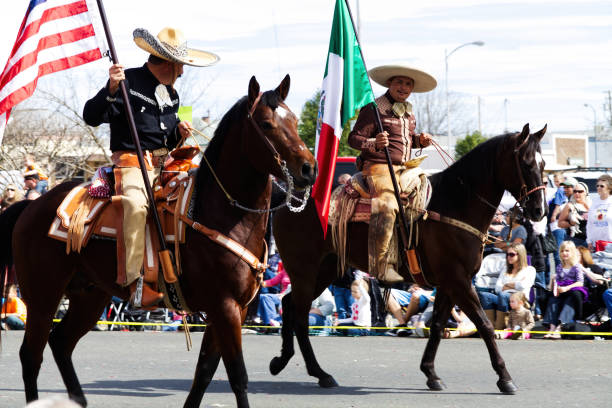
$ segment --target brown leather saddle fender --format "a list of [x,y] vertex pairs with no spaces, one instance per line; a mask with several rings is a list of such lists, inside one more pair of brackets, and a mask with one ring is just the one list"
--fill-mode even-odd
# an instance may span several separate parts
[[[67,252],[73,251],[78,252],[87,245],[92,237],[97,236],[115,239],[118,235],[123,233],[123,209],[120,196],[114,196],[110,198],[93,198],[88,195],[88,188],[90,184],[83,184],[74,188],[66,197],[58,208],[56,216],[47,232],[50,237],[69,244]],[[193,177],[188,176],[186,172],[181,172],[162,187],[158,185],[154,187],[156,201],[166,242],[173,242],[178,239],[178,243],[184,243],[186,227],[185,222],[176,219],[175,215],[162,209],[164,205],[169,205],[174,208],[178,208],[179,216],[187,214],[195,181]],[[145,252],[143,262],[145,274],[145,281],[156,283],[159,269],[159,260],[157,255],[160,249],[160,245],[152,219],[148,217],[146,226],[145,245]],[[117,255],[119,261],[126,255],[119,249]],[[183,193],[179,198],[179,191],[182,187]],[[75,223],[80,223],[82,227],[75,227]],[[118,276],[118,282],[122,282],[122,277]]]

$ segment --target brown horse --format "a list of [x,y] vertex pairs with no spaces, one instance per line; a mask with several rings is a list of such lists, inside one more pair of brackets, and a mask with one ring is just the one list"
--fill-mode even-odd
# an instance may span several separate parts
[[[28,320],[20,354],[27,402],[38,398],[37,379],[45,345],[48,341],[71,399],[85,406],[86,401],[71,360],[72,352],[79,339],[93,327],[112,295],[127,298],[127,290],[114,284],[116,272],[115,242],[93,239],[80,254],[72,253],[66,256],[64,244],[47,237],[47,232],[60,202],[76,183],[67,183],[58,186],[38,199],[6,213],[11,220],[0,219],[4,240],[14,224],[12,246],[14,262],[22,295],[28,309]],[[248,96],[241,98],[223,117],[205,154],[221,184],[235,201],[230,202],[204,162],[197,172],[196,192],[193,204],[195,221],[228,236],[262,259],[265,251],[264,237],[272,187],[270,173],[283,180],[288,173],[297,187],[312,186],[316,176],[316,162],[297,134],[297,118],[284,103],[291,81],[287,75],[276,89],[260,94],[259,84],[253,76],[249,84]],[[258,290],[257,273],[236,255],[192,229],[187,231],[186,243],[181,246],[182,272],[180,283],[185,300],[192,311],[206,311],[209,323],[204,336],[193,382],[185,407],[198,407],[222,357],[238,407],[248,407],[247,388],[247,374],[242,354],[241,327],[248,304]],[[68,296],[70,307],[62,321],[52,330],[52,319],[63,294]]]
[[[463,222],[485,234],[505,189],[510,191],[518,200],[528,217],[533,220],[540,220],[546,213],[545,198],[542,187],[543,163],[539,145],[546,128],[530,136],[527,124],[521,133],[501,135],[484,142],[444,171],[430,177],[433,193],[428,209]],[[418,237],[417,253],[426,277],[438,288],[429,339],[420,366],[427,377],[427,385],[432,390],[442,390],[445,386],[434,370],[434,359],[447,320],[454,305],[459,305],[476,326],[487,346],[493,367],[499,376],[498,387],[503,393],[515,393],[516,388],[495,343],[493,325],[487,320],[471,282],[481,263],[484,242],[473,232],[430,218],[418,222]],[[338,257],[331,243],[331,231],[324,240],[312,199],[305,211],[297,215],[281,210],[273,217],[273,229],[280,254],[292,282],[292,292],[283,298],[282,354],[270,361],[270,372],[275,375],[283,369],[294,354],[293,332],[296,336],[310,376],[317,377],[322,388],[338,386],[333,377],[321,369],[315,357],[308,335],[308,313],[311,303],[338,275]],[[367,270],[368,261],[367,242],[368,225],[364,223],[350,223],[348,229],[346,256],[349,264],[361,270]],[[411,280],[408,271],[404,265],[400,272],[406,279]]]

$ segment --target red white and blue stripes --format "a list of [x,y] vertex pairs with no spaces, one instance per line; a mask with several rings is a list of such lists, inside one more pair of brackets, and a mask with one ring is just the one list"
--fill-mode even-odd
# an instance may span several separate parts
[[95,0],[31,0],[8,61],[0,77],[0,142],[12,108],[33,94],[39,77],[87,63],[101,58],[106,52],[103,31]]

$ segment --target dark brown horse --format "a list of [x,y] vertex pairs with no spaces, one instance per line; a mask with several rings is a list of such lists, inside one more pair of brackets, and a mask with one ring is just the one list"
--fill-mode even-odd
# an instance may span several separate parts
[[[529,219],[540,220],[546,213],[545,198],[542,188],[542,172],[544,164],[540,151],[540,141],[547,128],[530,135],[527,124],[521,133],[501,135],[484,142],[446,170],[430,177],[433,193],[428,209],[463,222],[485,234],[505,189],[509,191],[518,199]],[[459,305],[477,327],[488,349],[493,367],[499,377],[498,386],[503,393],[515,393],[516,388],[495,343],[493,325],[487,320],[471,282],[480,265],[482,257],[482,240],[473,232],[429,218],[418,222],[419,238],[417,250],[425,276],[438,288],[429,339],[421,363],[421,369],[427,377],[427,385],[432,390],[442,390],[445,386],[434,370],[434,360],[446,322],[454,305]],[[283,299],[282,351],[280,357],[273,357],[269,369],[275,376],[283,369],[294,354],[293,332],[296,336],[310,376],[318,377],[321,387],[338,386],[333,377],[321,369],[315,357],[308,335],[308,312],[312,301],[338,276],[337,255],[332,247],[330,230],[324,240],[317,217],[312,199],[305,211],[296,215],[281,209],[273,218],[273,229],[280,254],[292,282],[292,292]],[[348,228],[347,247],[347,262],[358,269],[367,270],[367,225],[363,223],[351,223]],[[411,280],[405,266],[399,271],[406,279]]]
[[[42,360],[43,350],[48,340],[70,398],[85,406],[86,401],[71,360],[72,352],[79,339],[92,328],[112,295],[127,298],[128,292],[114,283],[116,271],[115,242],[94,239],[78,254],[65,255],[65,244],[48,238],[47,233],[59,204],[76,183],[66,183],[55,188],[38,199],[6,213],[15,222],[12,243],[13,257],[23,298],[28,308],[28,320],[20,353],[27,402],[38,398],[37,379]],[[231,238],[263,260],[264,240],[272,187],[270,173],[282,179],[289,173],[297,187],[311,186],[316,176],[316,161],[297,134],[297,118],[284,103],[289,90],[290,81],[287,75],[276,89],[262,94],[254,77],[250,81],[247,96],[239,100],[222,119],[205,154],[224,188],[239,205],[230,203],[204,162],[198,171],[194,207],[194,220]],[[207,312],[209,323],[204,336],[192,386],[185,407],[198,407],[222,357],[238,407],[248,407],[247,376],[242,353],[241,328],[247,305],[258,290],[257,273],[236,255],[194,230],[188,230],[185,244],[181,246],[182,272],[179,283],[190,310]],[[69,298],[70,307],[62,321],[52,330],[52,319],[63,294]],[[13,225],[5,218],[0,220],[4,240]],[[260,211],[244,211],[244,207]]]

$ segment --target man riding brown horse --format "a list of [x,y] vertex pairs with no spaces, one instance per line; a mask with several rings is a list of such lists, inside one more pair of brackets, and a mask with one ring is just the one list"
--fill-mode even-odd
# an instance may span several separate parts
[[371,69],[368,74],[377,83],[388,88],[387,92],[375,100],[383,128],[381,133],[377,127],[376,112],[370,107],[362,109],[348,140],[350,146],[361,151],[360,158],[363,164],[362,174],[367,178],[369,186],[372,190],[372,206],[368,237],[369,269],[370,274],[385,282],[391,282],[403,280],[397,272],[397,265],[392,265],[389,256],[389,251],[394,229],[395,219],[399,209],[383,148],[388,147],[389,152],[397,180],[415,164],[410,162],[411,149],[429,146],[431,142],[431,135],[427,133],[415,133],[416,120],[410,103],[406,101],[412,92],[427,92],[432,90],[438,85],[432,76],[422,71],[403,65],[385,65]]
[[201,67],[214,64],[219,58],[214,54],[188,48],[182,31],[172,28],[164,28],[155,38],[145,29],[137,29],[133,32],[135,44],[151,54],[143,67],[124,70],[122,65],[114,64],[109,68],[109,81],[97,94],[85,104],[83,118],[88,125],[97,126],[103,123],[110,123],[110,145],[114,169],[116,194],[120,198],[123,211],[123,234],[117,234],[117,255],[118,263],[117,282],[123,286],[129,286],[133,304],[147,306],[156,304],[164,295],[143,284],[141,300],[135,293],[141,277],[144,252],[146,216],[149,205],[142,174],[137,161],[136,150],[132,140],[121,94],[117,92],[121,81],[125,79],[130,95],[130,100],[141,145],[144,152],[148,176],[151,182],[159,175],[168,152],[190,134],[191,124],[178,118],[179,96],[173,85],[182,72],[184,64]]

